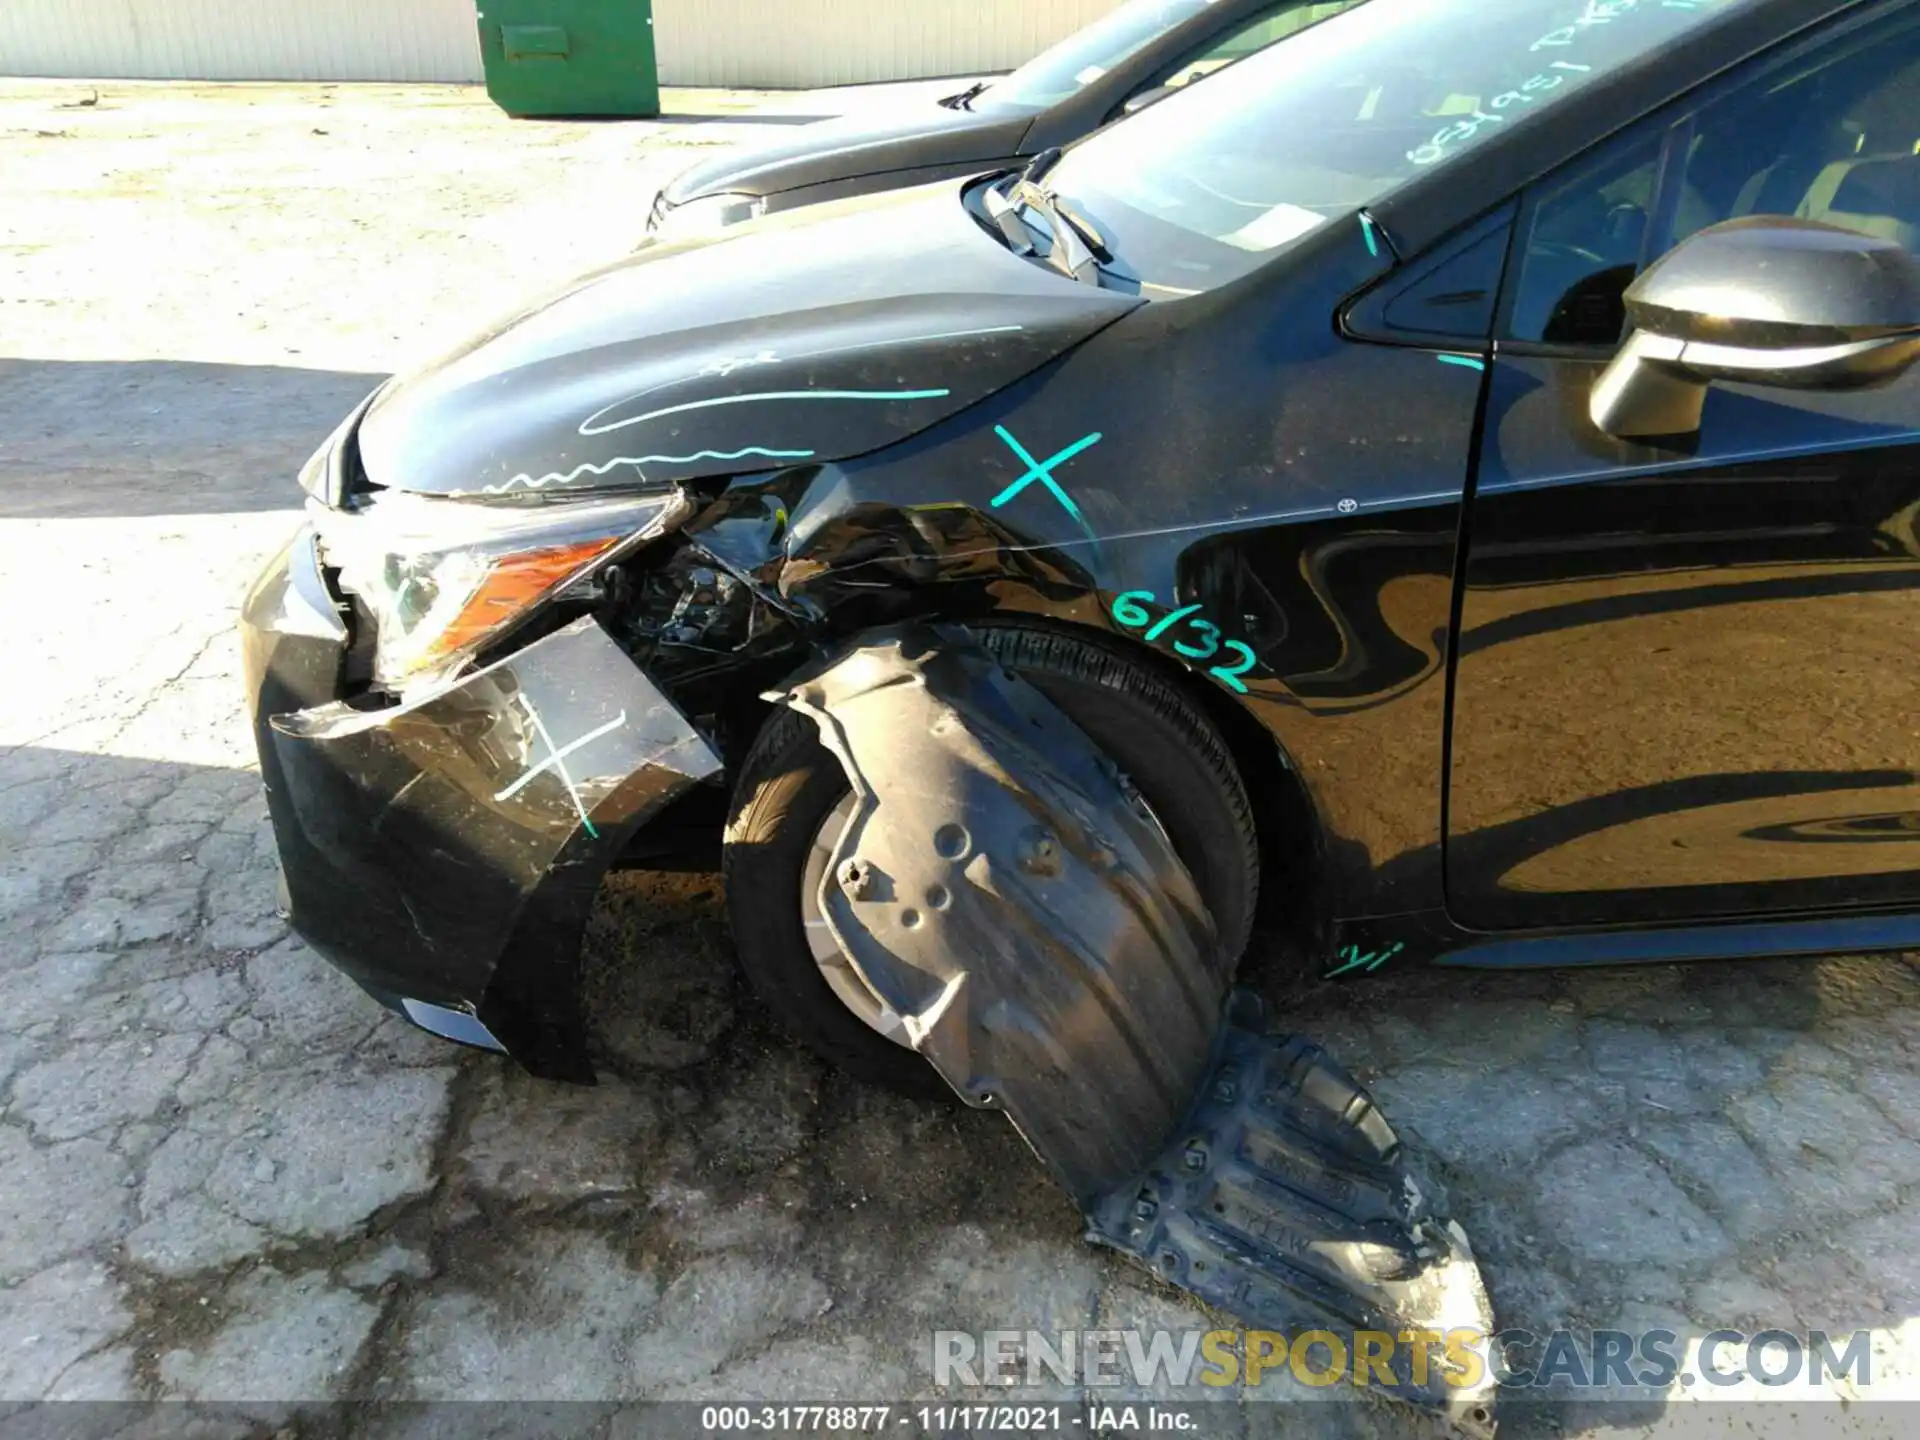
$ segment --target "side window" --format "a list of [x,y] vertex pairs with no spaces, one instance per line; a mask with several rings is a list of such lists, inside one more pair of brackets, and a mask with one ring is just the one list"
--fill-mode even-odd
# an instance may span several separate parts
[[1900,242],[1912,251],[1920,242],[1920,27],[1909,15],[1904,20],[1806,46],[1722,87],[1693,113],[1643,126],[1603,146],[1597,156],[1545,182],[1529,195],[1522,215],[1514,283],[1501,332],[1509,339],[1551,344],[1612,346],[1624,328],[1623,292],[1643,267],[1697,230],[1728,219],[1769,213],[1818,220]]
[[1920,24],[1910,22],[1897,30],[1858,40],[1838,53],[1821,53],[1739,89],[1703,111],[1694,126],[1680,174],[1671,238],[1674,243],[1716,221],[1756,214],[1781,214],[1822,221],[1900,243],[1913,252],[1920,237]]
[[1204,48],[1184,58],[1157,82],[1157,88],[1180,89],[1350,7],[1358,0],[1336,0],[1332,3],[1302,3],[1296,0],[1263,9],[1209,42]]
[[1532,198],[1522,217],[1519,279],[1505,333],[1508,338],[1567,345],[1609,345],[1618,341],[1625,322],[1624,292],[1644,262],[1652,226],[1663,134],[1650,134],[1625,144],[1606,147],[1598,157],[1548,185]]

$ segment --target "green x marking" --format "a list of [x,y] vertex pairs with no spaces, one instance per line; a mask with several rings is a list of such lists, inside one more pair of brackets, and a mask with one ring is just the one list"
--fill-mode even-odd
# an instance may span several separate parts
[[1058,452],[1045,461],[1039,461],[1003,426],[996,425],[994,430],[1028,469],[1022,476],[990,501],[992,508],[1001,508],[1037,481],[1045,486],[1055,499],[1087,534],[1090,539],[1098,540],[1079,508],[1054,477],[1053,472],[1070,460],[1099,442],[1103,437],[1102,432],[1093,432]]

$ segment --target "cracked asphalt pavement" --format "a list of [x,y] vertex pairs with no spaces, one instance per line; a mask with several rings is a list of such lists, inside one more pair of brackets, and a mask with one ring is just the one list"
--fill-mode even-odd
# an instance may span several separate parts
[[[1001,1119],[871,1092],[822,1068],[782,1035],[735,984],[716,878],[632,873],[610,882],[589,940],[597,1042],[606,1082],[594,1090],[532,1082],[498,1059],[415,1033],[325,967],[277,917],[270,836],[242,714],[233,622],[240,590],[294,523],[294,470],[334,423],[382,375],[640,236],[655,186],[702,150],[880,101],[882,91],[791,96],[674,92],[659,124],[513,123],[470,88],[0,83],[0,600],[10,620],[0,709],[0,1399],[900,1399],[935,1394],[928,1352],[935,1329],[1204,1328],[1216,1322],[1147,1275],[1087,1248],[1073,1210]],[[1323,1041],[1434,1156],[1481,1257],[1500,1321],[1513,1326],[1874,1331],[1870,1399],[1911,1392],[1920,1367],[1920,974],[1902,957],[1484,977],[1393,972],[1321,990],[1282,1013]],[[1896,1432],[1898,1417],[1868,1405],[1707,1406],[1678,1386],[1631,1404],[1512,1408],[1507,1433]],[[1289,1406],[1287,1432],[1366,1437],[1418,1428],[1408,1415],[1350,1402]],[[1194,1392],[1214,1399],[1326,1399],[1332,1391]],[[1235,1423],[1261,1433],[1274,1412],[1249,1403]]]

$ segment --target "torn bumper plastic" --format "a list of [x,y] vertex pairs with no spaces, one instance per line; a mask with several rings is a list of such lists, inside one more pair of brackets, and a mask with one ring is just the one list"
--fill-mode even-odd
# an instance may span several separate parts
[[590,618],[576,622],[487,669],[397,708],[360,711],[337,699],[348,637],[318,565],[310,535],[303,533],[254,585],[240,626],[253,724],[295,931],[375,996],[448,1038],[501,1047],[537,1075],[590,1081],[576,994],[578,951],[589,908],[603,873],[641,825],[687,787],[720,771],[720,760],[674,706]]
[[[1311,1043],[1263,1035],[1229,999],[1231,959],[1219,953],[1202,899],[1167,838],[1104,755],[1062,712],[958,632],[915,627],[876,634],[795,681],[782,699],[814,720],[851,779],[857,802],[820,887],[820,909],[863,980],[902,1019],[910,1042],[971,1105],[1003,1109],[1087,1215],[1090,1239],[1132,1254],[1167,1279],[1264,1330],[1332,1332],[1351,1351],[1365,1331],[1398,1341],[1373,1384],[1445,1414],[1467,1433],[1489,1429],[1491,1309],[1468,1242],[1366,1093]],[[1479,1366],[1449,1367],[1444,1352],[1419,1349],[1407,1332],[1477,1337]]]

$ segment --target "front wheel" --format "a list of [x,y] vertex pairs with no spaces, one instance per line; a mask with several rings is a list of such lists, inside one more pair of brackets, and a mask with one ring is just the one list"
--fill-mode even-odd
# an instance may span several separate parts
[[[908,1093],[950,1097],[945,1081],[907,1044],[899,1019],[866,987],[818,910],[818,887],[854,801],[849,780],[810,719],[783,708],[770,717],[741,768],[726,834],[724,868],[731,927],[743,969],[759,994],[796,1038],[852,1075]],[[979,629],[977,639],[1000,662],[1040,690],[1117,764],[1164,830],[1209,907],[1223,951],[1236,960],[1246,943],[1258,894],[1258,854],[1250,805],[1236,768],[1215,727],[1177,689],[1115,647],[1032,626]]]

